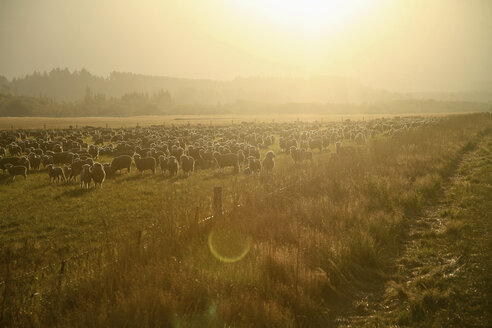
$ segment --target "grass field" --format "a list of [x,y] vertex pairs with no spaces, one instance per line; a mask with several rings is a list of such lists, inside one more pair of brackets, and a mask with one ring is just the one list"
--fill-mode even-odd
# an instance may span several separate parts
[[[47,172],[40,171],[11,182],[6,175],[0,176],[0,202],[2,209],[0,220],[0,303],[0,326],[22,327],[33,326],[127,327],[137,326],[208,327],[223,326],[248,327],[334,326],[340,324],[377,324],[383,316],[402,325],[439,324],[443,322],[458,325],[466,321],[433,321],[429,318],[440,311],[442,298],[452,298],[438,276],[427,276],[436,286],[423,293],[415,280],[402,288],[413,266],[401,260],[440,256],[445,251],[463,255],[488,251],[485,246],[475,251],[469,239],[479,233],[466,227],[481,227],[489,222],[468,209],[475,206],[475,197],[483,214],[491,207],[485,201],[490,194],[490,161],[492,122],[488,113],[446,116],[436,126],[412,129],[391,137],[377,136],[361,146],[347,144],[342,154],[315,151],[313,163],[295,167],[288,154],[280,154],[278,144],[271,147],[277,154],[274,174],[254,177],[211,169],[200,170],[187,178],[181,174],[171,179],[160,175],[129,173],[106,180],[103,189],[82,190],[74,183],[49,184]],[[446,204],[438,208],[443,218],[451,217],[442,230],[422,229],[420,235],[411,237],[417,222],[444,199]],[[203,224],[194,224],[212,212],[212,193],[215,186],[223,187],[225,215]],[[367,294],[391,305],[392,317],[364,303]],[[477,302],[478,310],[467,312],[478,325],[487,326],[487,319],[477,315],[486,308]],[[24,120],[25,128],[40,128],[43,123],[41,117]],[[135,117],[108,122],[109,126],[136,125]],[[105,125],[104,118],[85,119],[75,125]],[[52,120],[47,128],[75,123],[70,119]],[[468,284],[483,277],[483,273],[462,277]],[[430,298],[432,312],[421,311],[417,308]],[[214,125],[222,119],[225,125],[236,117],[213,118]],[[419,263],[422,277],[429,273],[425,263]],[[137,121],[141,125],[163,123],[157,118],[153,121]],[[401,289],[405,299],[398,300],[394,291]],[[460,240],[472,250],[452,245]],[[403,265],[395,279],[395,262]],[[408,246],[412,239],[426,247]],[[2,118],[0,126],[14,123]],[[213,119],[203,116],[203,125]],[[274,192],[285,186],[290,186],[281,193]]]
[[[44,128],[51,129],[88,126],[117,128],[122,127],[133,127],[138,125],[143,127],[153,125],[171,124],[178,125],[196,124],[209,125],[218,125],[237,124],[241,122],[250,122],[254,121],[263,122],[287,122],[296,120],[309,121],[338,121],[344,119],[361,120],[366,119],[366,120],[383,117],[389,118],[399,115],[384,114],[378,115],[374,114],[362,115],[331,115],[297,114],[259,115],[224,115],[176,115],[154,116],[150,115],[144,116],[112,117],[64,117],[60,118],[54,117],[0,117],[0,129],[40,129]],[[420,116],[442,116],[447,115],[442,113],[427,113]]]

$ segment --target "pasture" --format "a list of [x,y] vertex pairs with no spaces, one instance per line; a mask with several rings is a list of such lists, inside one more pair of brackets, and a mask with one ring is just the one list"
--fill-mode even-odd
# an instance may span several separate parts
[[[46,167],[28,172],[27,179],[17,176],[13,182],[7,171],[0,175],[0,283],[0,326],[78,326],[82,327],[133,326],[238,326],[274,327],[352,325],[360,315],[382,314],[367,304],[367,297],[400,279],[402,270],[395,267],[418,220],[442,199],[453,186],[457,172],[466,177],[467,171],[461,167],[464,158],[474,164],[471,154],[479,152],[488,159],[476,164],[483,172],[473,180],[477,193],[490,194],[490,174],[485,173],[490,165],[492,121],[489,113],[408,117],[373,116],[341,117],[301,116],[244,117],[240,116],[91,118],[4,118],[0,120],[3,146],[7,147],[11,141],[26,145],[36,140],[45,150],[57,143],[66,151],[82,150],[101,136],[100,154],[95,160],[101,163],[112,162],[119,144],[152,149],[156,154],[177,145],[186,153],[192,146],[210,152],[258,151],[261,161],[269,150],[275,152],[275,166],[272,172],[244,173],[247,161],[236,174],[230,166],[221,171],[214,161],[204,164],[197,158],[194,172],[187,176],[181,169],[176,176],[160,170],[140,174],[133,163],[131,172],[108,174],[102,188],[81,189],[78,181],[50,182]],[[429,317],[448,309],[437,302],[432,313],[402,314],[406,310],[400,309],[392,322],[437,324]],[[281,144],[290,139],[313,158],[294,162],[292,152]],[[214,211],[214,187],[222,187],[222,215]],[[323,140],[323,150],[312,147],[313,140]],[[412,296],[413,307],[427,299]],[[468,228],[454,224],[459,235]],[[429,243],[429,252],[443,245]],[[28,156],[28,146],[22,148],[22,156]],[[459,202],[459,194],[448,200]]]
[[[364,120],[369,120],[379,118],[390,118],[401,115],[386,114],[344,115],[290,114],[241,115],[225,114],[220,114],[216,115],[156,115],[112,117],[0,117],[0,130],[15,129],[65,129],[72,126],[73,128],[87,126],[116,128],[127,127],[135,127],[137,124],[142,127],[146,127],[154,125],[220,125],[238,124],[242,122],[290,122],[298,120],[308,122],[317,121],[334,122],[349,119],[357,121]],[[418,116],[442,116],[451,114],[435,113],[425,113]]]

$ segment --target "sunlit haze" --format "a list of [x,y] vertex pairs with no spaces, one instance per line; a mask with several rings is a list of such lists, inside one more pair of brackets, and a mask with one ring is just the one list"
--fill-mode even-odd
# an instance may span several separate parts
[[40,1],[16,0],[3,0],[0,4],[0,74],[9,78],[22,76],[35,71],[48,71],[57,67],[76,69],[87,68],[91,73],[105,76],[113,71],[193,78],[224,79],[253,76],[280,77],[341,76],[358,79],[369,86],[397,91],[462,90],[488,85],[492,79],[492,1],[425,0],[286,0],[144,0],[140,1],[118,0],[101,1],[97,0],[79,1],[52,0]]

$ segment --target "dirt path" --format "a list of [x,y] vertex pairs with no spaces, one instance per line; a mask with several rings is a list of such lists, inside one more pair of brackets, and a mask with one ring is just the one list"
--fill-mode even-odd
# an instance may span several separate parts
[[490,130],[479,135],[474,142],[469,144],[457,158],[455,171],[443,186],[443,196],[439,202],[426,209],[423,216],[410,222],[409,232],[401,256],[397,259],[393,274],[386,284],[379,290],[364,295],[356,302],[355,311],[338,321],[341,327],[377,327],[400,326],[425,327],[492,327],[492,278],[492,168],[492,134]]

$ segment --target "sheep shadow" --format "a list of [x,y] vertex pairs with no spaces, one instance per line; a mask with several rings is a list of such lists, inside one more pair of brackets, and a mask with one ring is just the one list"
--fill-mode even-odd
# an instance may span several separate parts
[[180,180],[189,179],[187,178],[191,177],[184,174],[180,175],[170,176],[166,176],[163,180],[167,180],[171,183],[178,182]]
[[134,181],[148,178],[154,176],[158,174],[157,171],[155,174],[149,173],[148,172],[141,175],[140,173],[134,174],[130,173],[129,177],[126,173],[117,175],[113,175],[110,179],[119,184],[120,183]]
[[94,188],[84,189],[86,188],[82,188],[78,187],[80,188],[71,189],[63,192],[54,198],[57,199],[57,200],[65,197],[72,198],[80,197],[86,194],[95,190]]
[[220,172],[216,172],[211,175],[207,176],[204,177],[203,180],[223,179],[227,179],[238,175],[241,172],[222,172],[218,171]]
[[0,183],[10,184],[12,181],[11,176],[7,174],[0,174]]

